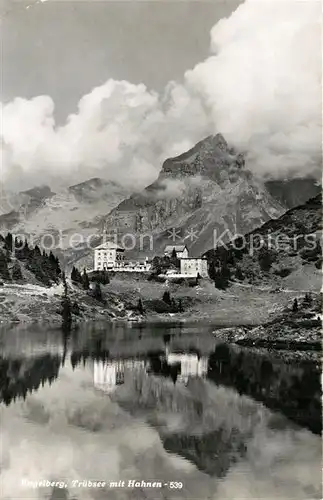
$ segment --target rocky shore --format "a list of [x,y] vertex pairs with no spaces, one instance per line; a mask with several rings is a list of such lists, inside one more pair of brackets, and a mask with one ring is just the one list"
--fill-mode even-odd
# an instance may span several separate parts
[[250,347],[280,349],[284,350],[313,351],[320,352],[322,347],[322,315],[321,296],[317,294],[314,298],[310,297],[310,303],[306,303],[304,298],[300,305],[299,310],[295,311],[286,308],[271,319],[256,327],[246,326],[222,328],[214,331],[215,338],[222,341]]

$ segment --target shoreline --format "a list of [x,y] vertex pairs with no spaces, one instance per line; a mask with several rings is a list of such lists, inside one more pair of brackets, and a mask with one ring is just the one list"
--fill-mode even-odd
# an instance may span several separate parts
[[[310,311],[308,307],[301,306],[297,315],[291,313],[290,305],[297,291],[276,291],[235,286],[234,284],[225,291],[220,291],[209,285],[202,287],[189,288],[177,286],[167,287],[142,281],[127,284],[112,280],[110,284],[102,287],[105,303],[100,303],[91,297],[83,290],[69,283],[71,300],[78,302],[82,313],[78,316],[74,316],[71,331],[81,328],[88,324],[107,322],[113,324],[144,328],[154,324],[179,326],[190,325],[195,326],[200,324],[214,329],[214,338],[225,343],[231,343],[245,347],[255,347],[282,350],[319,351],[321,347],[321,318],[313,320],[313,316],[319,316],[319,294],[315,293],[315,303]],[[0,321],[1,327],[11,329],[16,327],[45,326],[51,325],[55,328],[61,328],[61,318],[59,310],[63,290],[60,285],[49,288],[28,285],[24,286],[9,284],[0,287],[0,305],[7,304],[7,316]],[[169,290],[174,300],[183,300],[185,312],[175,313],[160,313],[153,311],[152,307],[156,301],[162,302],[160,297],[164,290]],[[143,315],[138,313],[135,306],[138,298],[142,299],[145,311]]]

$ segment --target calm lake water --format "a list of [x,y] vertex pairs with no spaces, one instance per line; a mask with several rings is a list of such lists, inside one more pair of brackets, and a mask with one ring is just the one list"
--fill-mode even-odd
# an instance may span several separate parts
[[0,329],[0,373],[1,435],[0,485],[1,499],[68,499],[72,500],[177,499],[321,499],[321,406],[320,365],[314,361],[271,352],[242,349],[217,343],[210,326],[162,325],[136,326],[93,324],[81,328],[67,337],[59,331],[39,327]]

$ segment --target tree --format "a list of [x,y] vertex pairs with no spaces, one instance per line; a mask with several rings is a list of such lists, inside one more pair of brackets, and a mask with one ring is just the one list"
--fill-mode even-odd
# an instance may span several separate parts
[[96,300],[101,301],[102,301],[102,293],[100,284],[97,282],[96,284],[95,282],[95,287],[94,289],[93,296]]
[[85,269],[84,267],[82,278],[82,281],[84,290],[89,290],[90,286],[89,279]]
[[10,276],[8,268],[8,259],[4,252],[0,249],[0,277],[6,280],[10,280]]
[[83,279],[81,274],[78,269],[74,266],[73,266],[71,274],[71,280],[76,283],[83,283]]
[[137,306],[137,309],[140,314],[144,314],[144,310],[141,298],[139,298]]
[[308,292],[305,293],[304,301],[303,301],[305,305],[310,306],[312,305],[313,300],[311,294]]
[[55,258],[56,262],[56,272],[58,278],[61,274],[61,272],[60,263],[58,257]]
[[68,288],[66,278],[65,272],[64,271],[62,275],[62,279],[64,290],[64,297],[67,297],[68,293]]
[[237,267],[236,270],[235,275],[236,279],[239,279],[237,280],[242,281],[244,278],[244,273],[243,275],[242,271],[240,267]]
[[72,309],[70,300],[68,296],[64,295],[62,300],[61,303],[62,308],[61,312],[62,320],[62,327],[63,331],[70,331],[72,322]]
[[216,272],[215,264],[214,260],[212,260],[209,265],[209,267],[208,271],[210,279],[214,281],[215,280]]
[[18,246],[19,250],[20,251],[17,251],[18,258],[19,258],[23,260],[28,260],[28,259],[30,256],[31,252],[29,248],[27,240],[25,240],[23,244],[20,246]]
[[175,267],[179,269],[180,267],[180,259],[178,259],[177,254],[175,247],[174,247],[172,251],[171,257],[170,260],[170,264],[174,265]]
[[19,262],[17,261],[15,261],[12,270],[12,279],[15,281],[19,281],[23,280],[23,277]]
[[169,291],[165,291],[163,295],[162,299],[166,304],[171,305],[171,298],[170,293]]
[[11,233],[9,231],[5,238],[5,247],[8,251],[12,252],[13,250],[13,237]]
[[295,298],[293,303],[292,310],[293,312],[297,312],[298,310],[298,303],[297,298]]
[[80,314],[80,309],[78,303],[75,301],[72,306],[72,313],[75,315],[79,316]]
[[184,309],[182,304],[182,300],[183,299],[179,298],[178,305],[178,312],[184,312]]
[[83,284],[83,279],[81,274],[79,270],[74,266],[73,266],[71,274],[71,279],[74,283],[78,283]]
[[106,268],[105,270],[104,268],[101,280],[101,283],[104,285],[111,283],[110,282],[109,276],[107,270],[106,272]]
[[71,280],[74,282],[78,281],[77,280],[77,272],[75,267],[73,266],[71,274]]
[[214,283],[215,283],[215,287],[222,290],[226,289],[229,285],[229,280],[231,276],[230,271],[230,270],[226,264],[226,262],[223,262],[220,266],[215,272]]
[[161,260],[162,259],[158,256],[155,256],[152,261],[152,274],[154,275],[158,275],[162,273]]
[[41,256],[41,252],[39,247],[38,246],[37,244],[34,248],[34,251],[35,255],[40,256]]
[[272,265],[273,261],[272,255],[271,255],[270,251],[266,248],[261,248],[259,252],[258,259],[259,264],[262,271],[267,272],[269,271]]
[[70,298],[68,296],[68,290],[66,278],[65,273],[63,273],[62,278],[64,289],[63,297],[61,302],[62,310],[61,308],[62,323],[62,327],[63,331],[68,331],[71,329],[72,317],[72,310]]

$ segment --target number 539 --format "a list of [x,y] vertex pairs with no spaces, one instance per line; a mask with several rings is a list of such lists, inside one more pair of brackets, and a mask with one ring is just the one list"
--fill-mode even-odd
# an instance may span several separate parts
[[169,485],[170,489],[182,489],[183,487],[183,483],[181,482],[170,482]]

